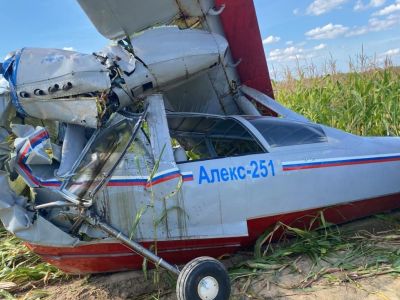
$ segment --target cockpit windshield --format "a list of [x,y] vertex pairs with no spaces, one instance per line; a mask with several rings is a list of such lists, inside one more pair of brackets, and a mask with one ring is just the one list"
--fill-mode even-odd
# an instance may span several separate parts
[[123,118],[107,128],[103,129],[98,129],[94,134],[75,165],[72,173],[68,179],[61,188],[61,192],[65,195],[78,200],[86,200],[92,198],[99,189],[107,180],[134,139],[140,127],[145,116],[145,112],[139,119]]
[[260,117],[245,117],[263,136],[271,147],[278,147],[299,145],[319,143],[327,142],[327,138],[322,128],[318,124],[300,122],[278,118]]

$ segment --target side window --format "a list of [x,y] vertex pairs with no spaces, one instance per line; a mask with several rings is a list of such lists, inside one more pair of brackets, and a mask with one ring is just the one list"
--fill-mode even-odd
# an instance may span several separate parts
[[237,156],[249,154],[261,153],[263,152],[258,144],[254,142],[247,140],[241,140],[225,138],[212,138],[211,141],[217,157],[222,157]]
[[[251,135],[249,131],[234,119],[226,118],[228,119],[211,117],[188,116],[186,117],[180,116],[169,118],[170,132],[171,136],[175,140],[176,152],[179,153],[179,157],[176,156],[176,161],[181,162],[187,160],[197,160],[212,159],[253,154],[265,152],[259,144],[257,140]],[[186,159],[184,156],[186,153]]]
[[293,121],[276,118],[266,117],[249,117],[248,120],[263,136],[271,147],[276,147],[291,146],[309,144],[322,143],[327,142],[327,138],[323,130],[319,125],[310,123],[304,123]]
[[208,159],[212,157],[212,151],[210,151],[209,147],[208,147],[206,139],[203,137],[199,137],[193,136],[187,135],[189,136],[182,136],[176,137],[177,145],[177,146],[182,148],[186,152],[187,160],[195,160]]

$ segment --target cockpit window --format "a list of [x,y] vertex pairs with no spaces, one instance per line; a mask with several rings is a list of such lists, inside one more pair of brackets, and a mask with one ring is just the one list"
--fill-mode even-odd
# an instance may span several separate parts
[[136,135],[144,117],[137,119],[130,119],[121,117],[119,121],[105,129],[98,129],[93,135],[75,165],[71,174],[61,187],[61,191],[66,195],[81,200],[91,199],[95,192],[105,183],[105,179],[109,178],[113,170],[127,150]]
[[[194,160],[218,158],[237,156],[260,153],[265,152],[257,141],[246,128],[233,118],[222,118],[206,116],[183,116],[169,116],[168,120],[171,136],[176,142],[185,152],[188,160]],[[179,159],[182,161],[182,151]]]
[[310,123],[304,123],[277,118],[261,117],[247,117],[247,119],[263,136],[271,147],[277,147],[310,144],[327,142],[327,138],[323,130],[319,125]]

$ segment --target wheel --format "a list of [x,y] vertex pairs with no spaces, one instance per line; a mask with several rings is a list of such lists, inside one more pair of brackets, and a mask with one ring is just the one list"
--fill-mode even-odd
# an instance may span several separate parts
[[228,300],[229,298],[231,289],[230,280],[226,269],[222,263],[215,259],[210,257],[200,257],[193,260],[186,265],[184,267],[180,273],[177,282],[177,300]]

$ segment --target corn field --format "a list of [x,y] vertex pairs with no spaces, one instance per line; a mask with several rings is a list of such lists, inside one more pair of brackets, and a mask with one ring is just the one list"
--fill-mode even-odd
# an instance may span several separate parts
[[390,67],[383,69],[376,68],[361,72],[354,71],[347,74],[334,74],[318,77],[306,78],[301,73],[300,78],[296,80],[289,74],[285,81],[274,84],[276,99],[285,106],[305,116],[315,122],[337,128],[355,134],[367,136],[400,136],[400,68]]

